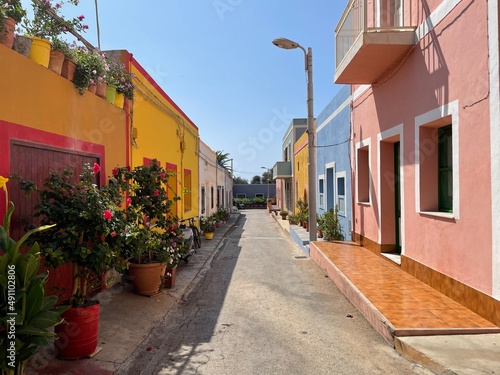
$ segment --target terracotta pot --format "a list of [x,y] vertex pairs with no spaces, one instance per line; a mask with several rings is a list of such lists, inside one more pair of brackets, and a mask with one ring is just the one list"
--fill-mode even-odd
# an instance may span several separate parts
[[94,94],[96,94],[97,87],[95,85],[91,85],[90,87],[89,85],[88,91]]
[[13,47],[14,50],[22,55],[29,58],[29,54],[31,49],[32,42],[31,38],[23,36],[17,35],[14,40]]
[[65,59],[63,63],[61,72],[61,76],[71,81],[73,81],[74,75],[76,68],[76,64],[73,60],[67,59]]
[[105,99],[106,97],[107,85],[105,82],[101,82],[96,84],[96,95],[98,95],[100,97]]
[[56,50],[51,50],[50,53],[50,58],[48,68],[54,72],[59,75],[61,75],[61,73],[63,65],[65,59],[64,54],[62,51]]
[[58,338],[54,343],[59,357],[69,359],[74,359],[87,357],[94,353],[97,347],[98,337],[98,325],[100,304],[98,303],[89,307],[73,308],[73,307],[61,314],[61,316],[67,322],[56,326],[55,329]]
[[175,268],[169,269],[167,268],[165,272],[164,281],[164,287],[169,289],[175,286],[177,271],[177,266],[173,267]]
[[4,26],[4,30],[0,32],[0,44],[2,44],[9,48],[12,48],[13,46],[14,41],[15,37],[15,30],[16,22],[13,18],[9,17],[9,18],[5,20],[3,26]]
[[130,264],[129,270],[129,274],[131,278],[132,283],[135,288],[135,293],[142,295],[150,296],[154,295],[158,293],[160,289],[162,278],[165,272],[165,265],[161,263],[153,263],[151,264]]

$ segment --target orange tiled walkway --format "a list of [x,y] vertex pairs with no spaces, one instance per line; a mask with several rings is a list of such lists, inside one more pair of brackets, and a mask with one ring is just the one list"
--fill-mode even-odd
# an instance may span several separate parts
[[317,242],[310,247],[311,257],[320,267],[324,269],[341,290],[387,340],[392,343],[392,336],[443,334],[487,333],[500,332],[500,328],[405,272],[388,261],[355,244],[343,243]]

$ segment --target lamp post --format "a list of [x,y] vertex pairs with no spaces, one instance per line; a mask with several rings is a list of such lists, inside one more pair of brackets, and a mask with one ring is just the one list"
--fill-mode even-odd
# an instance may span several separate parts
[[267,192],[267,199],[269,199],[270,193],[270,184],[269,186],[270,182],[269,183],[270,175],[270,168],[268,168],[263,166],[260,168],[268,170],[267,171],[267,183],[268,187]]
[[305,60],[305,69],[307,72],[307,100],[308,118],[307,122],[308,144],[308,193],[309,233],[309,238],[310,242],[317,240],[317,229],[316,206],[316,158],[314,136],[315,136],[313,106],[313,89],[312,66],[312,50],[309,46],[308,50],[307,50],[299,44],[286,38],[277,38],[271,42],[276,46],[285,49],[294,49],[299,48],[304,52]]

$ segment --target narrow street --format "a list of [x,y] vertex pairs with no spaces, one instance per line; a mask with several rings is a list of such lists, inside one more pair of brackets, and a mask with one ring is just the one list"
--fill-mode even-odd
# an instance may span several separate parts
[[384,374],[432,374],[428,370],[403,358],[380,337],[315,264],[303,254],[265,210],[247,210],[242,212],[234,228],[228,232],[206,272],[202,272],[195,284],[182,303],[170,311],[163,321],[121,367],[116,374],[148,374],[257,375]]

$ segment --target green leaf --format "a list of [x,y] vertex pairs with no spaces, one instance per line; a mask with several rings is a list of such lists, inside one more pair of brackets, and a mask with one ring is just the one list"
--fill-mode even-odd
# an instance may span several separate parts
[[51,311],[43,311],[38,314],[32,319],[28,323],[28,325],[33,327],[38,328],[46,329],[54,326],[62,322],[63,320],[57,312]]
[[56,303],[57,303],[58,299],[58,297],[54,295],[50,296],[46,296],[44,299],[43,304],[41,310],[43,311],[47,311],[53,308]]
[[34,335],[48,337],[53,337],[55,333],[46,330],[46,329],[39,328],[30,326],[25,326],[27,327],[23,327],[16,330],[16,334],[20,334],[19,335],[23,334],[30,335]]
[[51,224],[53,225],[45,225],[31,230],[24,234],[22,238],[14,245],[14,250],[17,251],[24,242],[34,233],[46,230],[55,226],[57,225],[55,224]]
[[9,230],[11,218],[13,212],[15,208],[13,202],[8,202],[10,203],[10,207],[7,211],[4,217],[4,219],[3,226],[7,234],[8,237],[9,235]]
[[43,280],[39,278],[35,278],[31,281],[34,283],[30,287],[28,293],[26,297],[26,309],[24,318],[29,321],[33,317],[38,314],[42,307],[44,296],[45,289],[44,287]]

